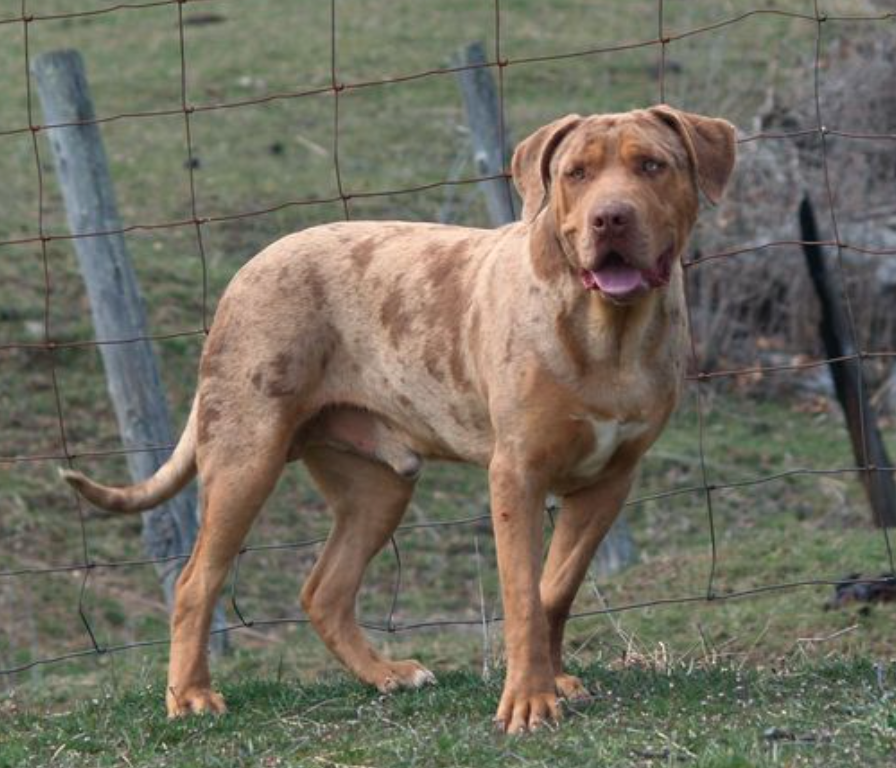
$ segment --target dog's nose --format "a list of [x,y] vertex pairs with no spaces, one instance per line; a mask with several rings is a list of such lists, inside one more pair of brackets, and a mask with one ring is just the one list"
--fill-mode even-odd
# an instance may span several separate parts
[[634,209],[631,204],[622,202],[613,202],[599,206],[594,210],[592,224],[594,229],[599,237],[619,237],[625,235],[634,219]]

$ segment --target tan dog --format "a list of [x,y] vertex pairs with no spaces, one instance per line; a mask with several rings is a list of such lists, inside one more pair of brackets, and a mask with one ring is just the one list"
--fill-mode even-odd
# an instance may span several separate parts
[[[563,672],[561,646],[566,617],[592,556],[629,492],[637,463],[659,434],[678,400],[684,362],[686,325],[680,257],[698,213],[698,186],[712,202],[721,195],[734,165],[735,137],[731,124],[662,107],[616,115],[568,116],[538,130],[517,148],[512,173],[524,201],[523,221],[492,231],[429,224],[369,222],[329,224],[286,237],[260,253],[239,271],[224,294],[202,355],[197,397],[177,449],[153,479],[122,489],[100,486],[73,472],[65,478],[93,503],[113,511],[145,510],[173,496],[198,471],[204,489],[201,534],[179,581],[173,618],[167,706],[170,715],[224,709],[222,697],[211,689],[206,649],[212,608],[233,559],[287,461],[303,459],[336,517],[330,537],[302,593],[302,604],[321,638],[346,667],[381,690],[422,685],[434,677],[416,661],[391,661],[379,655],[366,641],[355,620],[355,599],[366,565],[388,540],[406,510],[423,458],[461,460],[487,467],[506,623],[507,677],[496,720],[511,733],[529,729],[559,716],[557,698],[583,695],[582,682]],[[544,568],[542,526],[547,492],[562,496],[562,510]]]

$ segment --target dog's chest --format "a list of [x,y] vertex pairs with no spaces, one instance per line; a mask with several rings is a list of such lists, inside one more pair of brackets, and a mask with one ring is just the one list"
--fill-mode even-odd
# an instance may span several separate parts
[[592,417],[588,417],[583,420],[592,433],[593,441],[590,450],[578,460],[572,471],[573,476],[581,478],[588,478],[597,476],[620,447],[626,443],[641,437],[647,430],[649,425],[640,421],[621,421],[610,419],[600,419]]

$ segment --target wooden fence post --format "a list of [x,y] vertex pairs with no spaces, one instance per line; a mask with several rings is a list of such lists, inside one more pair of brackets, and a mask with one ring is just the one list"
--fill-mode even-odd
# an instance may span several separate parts
[[[803,248],[812,282],[821,306],[820,332],[826,353],[831,360],[857,354],[849,329],[848,319],[841,303],[838,288],[827,269],[822,248],[811,244],[819,241],[815,216],[809,197],[805,195],[800,206],[799,215]],[[877,425],[874,413],[863,384],[862,359],[854,358],[829,363],[837,397],[843,410],[857,466],[869,465],[875,468],[892,466]],[[896,486],[891,472],[879,469],[867,469],[860,474],[870,504],[875,525],[891,527],[896,525]]]
[[611,576],[624,570],[638,561],[638,553],[624,509],[603,539],[598,550],[593,566],[598,577],[603,578]]
[[[471,136],[474,162],[477,173],[481,176],[495,176],[503,174],[509,157],[502,155],[502,150],[509,149],[509,141],[502,141],[500,107],[493,76],[489,68],[483,66],[475,69],[464,69],[456,72],[462,95]],[[522,209],[510,181],[505,178],[496,178],[481,183],[480,186],[485,196],[491,222],[496,228],[516,220],[515,211]],[[460,49],[452,63],[456,66],[484,65],[487,61],[483,44],[475,42]]]
[[[98,126],[93,123],[46,129],[67,212],[68,225],[72,235],[105,231],[113,234],[76,238],[73,242],[91,306],[96,338],[102,341],[146,337],[148,331],[140,289],[126,247],[104,148]],[[168,445],[174,442],[166,400],[152,346],[148,339],[134,342],[103,344],[99,346],[124,448],[132,449],[155,445]],[[46,124],[68,124],[94,120],[94,112],[82,59],[78,51],[56,51],[35,57],[32,64]],[[178,496],[154,510],[143,513],[143,542],[148,557],[169,558],[191,553],[198,527],[196,487],[192,484]],[[167,457],[160,451],[140,451],[126,454],[132,480],[139,481],[152,475]],[[155,565],[169,610],[173,604],[175,584],[185,560],[166,560]],[[226,647],[226,633],[212,634],[212,648],[220,651]],[[224,613],[218,607],[212,628],[225,627]]]

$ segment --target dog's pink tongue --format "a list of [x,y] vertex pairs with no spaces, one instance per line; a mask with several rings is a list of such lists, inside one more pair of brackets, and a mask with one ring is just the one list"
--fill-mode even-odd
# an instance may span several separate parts
[[600,269],[583,273],[583,281],[588,289],[599,289],[605,294],[611,297],[619,297],[628,295],[642,288],[644,284],[644,279],[641,271],[630,265],[618,262],[603,265]]

